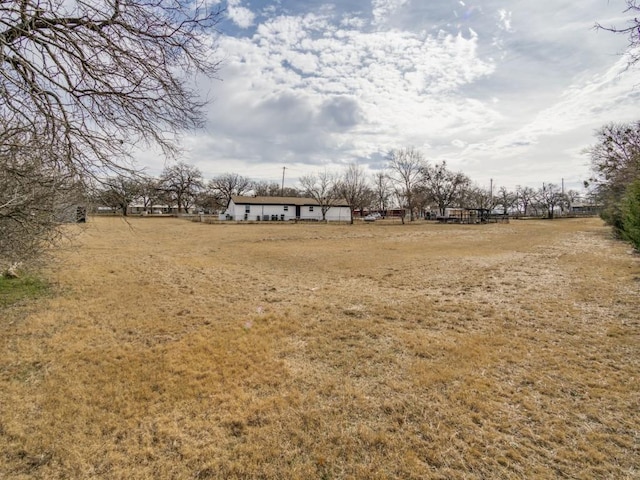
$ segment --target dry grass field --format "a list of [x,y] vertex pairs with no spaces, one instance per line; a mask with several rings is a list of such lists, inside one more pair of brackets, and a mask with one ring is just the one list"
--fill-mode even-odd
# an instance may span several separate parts
[[413,225],[209,225],[176,219],[98,218],[81,227],[76,247],[60,254],[59,263],[48,275],[56,291],[44,299],[0,310],[0,478],[131,479],[347,479],[640,478],[640,258],[627,245],[611,240],[601,220],[525,221],[479,226],[417,224]]

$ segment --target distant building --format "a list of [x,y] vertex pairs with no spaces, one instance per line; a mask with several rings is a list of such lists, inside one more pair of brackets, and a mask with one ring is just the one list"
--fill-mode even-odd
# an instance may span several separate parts
[[[322,221],[322,213],[320,204],[315,199],[300,197],[232,196],[226,210],[220,218],[224,220],[247,221],[287,221],[291,220],[312,221]],[[327,211],[324,218],[328,221],[350,221],[350,207],[346,201],[334,201],[332,205]]]
[[178,213],[178,207],[165,204],[143,205],[144,204],[133,203],[128,206],[128,213],[132,215],[152,214],[155,215],[165,215],[174,214]]
[[600,214],[603,208],[599,205],[585,203],[578,201],[571,205],[570,213],[576,215],[583,215],[587,216],[591,215],[596,216]]

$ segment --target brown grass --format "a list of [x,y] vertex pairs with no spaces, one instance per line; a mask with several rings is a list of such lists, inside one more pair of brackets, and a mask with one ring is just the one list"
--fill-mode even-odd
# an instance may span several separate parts
[[365,478],[640,478],[640,259],[626,245],[612,241],[599,220],[533,221],[481,226],[427,225],[206,225],[177,220],[98,218],[85,225],[78,249],[60,255],[64,266],[49,275],[60,292],[20,315],[19,307],[0,313],[0,350],[0,478],[226,478]]

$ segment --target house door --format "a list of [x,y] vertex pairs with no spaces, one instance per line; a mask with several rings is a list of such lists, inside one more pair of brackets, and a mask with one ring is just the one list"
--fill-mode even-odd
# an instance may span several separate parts
[[296,212],[295,214],[296,218],[300,218],[301,214],[301,206],[296,206]]

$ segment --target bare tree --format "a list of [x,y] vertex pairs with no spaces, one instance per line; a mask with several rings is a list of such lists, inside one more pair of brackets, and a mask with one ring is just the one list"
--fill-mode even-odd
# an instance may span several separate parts
[[465,207],[490,211],[495,207],[495,200],[489,189],[484,188],[476,185],[466,187],[462,192],[462,203]]
[[627,54],[630,56],[629,65],[636,65],[640,60],[640,50],[637,48],[640,47],[640,2],[637,0],[626,0],[627,9],[625,9],[625,13],[629,13],[630,17],[625,27],[618,27],[614,26],[606,27],[596,22],[596,28],[623,35],[628,36],[628,43]]
[[597,143],[589,148],[587,152],[591,158],[592,177],[589,181],[596,185],[611,186],[615,188],[621,185],[625,185],[631,182],[640,175],[640,120],[632,123],[623,123],[619,124],[613,123],[604,126],[596,132]]
[[257,196],[282,196],[282,187],[276,182],[260,181],[254,183],[253,188],[253,193]]
[[138,181],[138,187],[139,199],[142,203],[143,207],[147,213],[152,213],[153,206],[157,203],[160,198],[161,194],[159,190],[159,180],[149,176],[142,176]]
[[595,195],[599,203],[605,207],[601,215],[613,228],[616,235],[622,230],[622,217],[621,202],[629,185],[640,177],[640,120],[632,123],[610,124],[604,126],[596,133],[597,143],[587,150],[591,158],[591,165],[592,175],[587,184]]
[[375,208],[375,195],[373,189],[368,185],[366,185],[364,190],[357,200],[354,206],[354,211],[357,210],[361,213],[365,210],[371,211],[370,210]]
[[244,195],[248,193],[253,189],[254,183],[251,179],[235,173],[226,173],[211,179],[208,185],[209,190],[216,196],[219,197],[226,208],[232,196],[237,195]]
[[28,130],[31,134],[46,137],[49,149],[56,152],[48,161],[63,164],[68,171],[96,175],[98,170],[121,170],[130,154],[132,145],[142,143],[159,145],[166,154],[177,153],[176,134],[186,128],[199,127],[203,121],[203,103],[188,85],[185,74],[198,73],[215,76],[219,63],[214,57],[215,47],[210,34],[221,17],[221,10],[210,6],[211,2],[196,3],[177,0],[110,0],[91,2],[80,0],[5,0],[0,5],[0,117],[14,127]]
[[384,213],[390,207],[391,192],[392,192],[390,180],[388,176],[385,172],[376,172],[373,177],[373,206]]
[[502,207],[503,215],[507,215],[510,209],[515,205],[516,199],[516,194],[508,190],[506,187],[503,186],[498,189],[498,194],[495,199],[496,206]]
[[410,221],[415,220],[415,198],[417,187],[422,182],[422,172],[426,166],[426,162],[422,153],[413,148],[406,148],[393,150],[389,154],[387,167],[389,178],[393,184],[395,193],[399,201],[401,207],[410,209]]
[[0,275],[11,267],[24,262],[34,262],[47,254],[47,248],[55,244],[62,237],[61,222],[76,220],[76,209],[82,198],[82,187],[75,176],[50,164],[50,157],[43,158],[42,138],[33,137],[27,132],[18,136],[15,131],[9,134],[6,129],[0,132],[0,212]]
[[[112,0],[96,1],[74,0],[3,0],[0,4],[0,133],[0,172],[5,173],[3,195],[11,195],[1,202],[8,223],[3,225],[0,254],[19,252],[22,258],[34,254],[56,236],[55,220],[59,214],[59,205],[73,203],[73,198],[63,199],[61,195],[71,195],[73,188],[84,176],[99,177],[132,171],[131,156],[134,145],[157,145],[169,157],[179,152],[177,140],[181,131],[202,126],[204,102],[190,85],[188,78],[197,74],[215,77],[220,62],[215,58],[215,26],[222,17],[220,8],[211,6],[211,2],[183,2],[179,0]],[[15,211],[22,198],[23,215]]]
[[346,200],[350,207],[350,223],[353,224],[353,210],[364,203],[370,198],[370,190],[367,184],[366,174],[363,168],[354,163],[349,165],[341,178],[336,184],[337,192],[342,199]]
[[432,199],[428,195],[424,188],[421,186],[417,186],[415,190],[414,199],[414,209],[417,214],[420,218],[424,218],[428,216],[430,219],[431,213]]
[[422,184],[428,196],[438,207],[440,215],[444,215],[446,208],[459,204],[465,189],[470,185],[470,179],[465,175],[459,172],[452,172],[446,168],[446,163],[444,160],[442,163],[431,166],[427,166],[422,170],[423,178]]
[[538,190],[537,197],[538,202],[542,208],[546,209],[547,213],[547,218],[553,219],[555,214],[555,210],[564,200],[564,195],[559,187],[552,183],[547,184],[543,184],[542,188]]
[[523,187],[519,186],[516,189],[516,207],[522,215],[529,215],[531,210],[535,210],[534,211],[537,216],[536,197],[536,192],[534,188],[527,186]]
[[338,182],[335,175],[326,171],[319,173],[306,175],[299,178],[302,189],[304,195],[315,200],[321,208],[322,220],[326,221],[326,212],[336,203],[339,198],[339,192],[336,187]]
[[572,211],[572,209],[575,203],[579,201],[581,197],[580,192],[576,191],[578,190],[571,189],[566,192],[565,193],[566,207],[570,214]]
[[140,196],[141,188],[139,181],[128,176],[120,175],[110,177],[101,182],[97,197],[103,205],[111,207],[122,212],[123,216],[128,216],[129,205]]
[[253,187],[253,191],[256,196],[272,196],[293,197],[297,197],[299,194],[298,190],[292,187],[286,187],[282,188],[282,186],[276,182],[260,181],[262,182],[254,182]]
[[200,170],[193,166],[179,161],[176,165],[165,168],[161,177],[160,184],[160,189],[166,196],[168,200],[176,205],[179,213],[187,212],[196,199],[198,194],[203,189],[202,176]]
[[200,191],[195,200],[194,204],[197,208],[201,209],[206,213],[210,213],[219,212],[225,209],[228,203],[220,196],[219,192],[214,191],[208,186],[201,191]]

